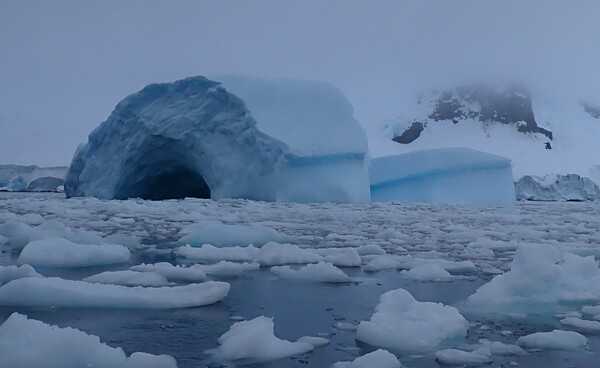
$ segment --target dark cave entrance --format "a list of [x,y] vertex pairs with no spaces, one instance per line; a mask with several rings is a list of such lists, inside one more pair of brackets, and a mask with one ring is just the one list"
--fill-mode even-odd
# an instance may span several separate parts
[[171,168],[162,171],[156,175],[147,175],[142,182],[137,185],[139,189],[136,197],[149,200],[157,200],[180,199],[188,197],[211,199],[211,191],[202,175],[186,168],[179,167],[177,168]]

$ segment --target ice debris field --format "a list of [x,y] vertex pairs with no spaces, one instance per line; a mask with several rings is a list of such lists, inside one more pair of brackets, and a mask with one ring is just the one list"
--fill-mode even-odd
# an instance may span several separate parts
[[231,200],[110,201],[91,198],[64,199],[60,194],[2,193],[0,201],[0,367],[223,367],[248,365],[254,367],[427,367],[450,366],[595,367],[600,359],[600,269],[596,258],[600,255],[600,206],[593,203],[521,203],[507,207],[469,207],[441,205],[377,203],[365,204],[309,204]]

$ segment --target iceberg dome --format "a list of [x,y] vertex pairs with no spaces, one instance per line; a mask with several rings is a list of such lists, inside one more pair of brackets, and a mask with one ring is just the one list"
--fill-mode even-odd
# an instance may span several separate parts
[[202,77],[193,77],[170,83],[152,84],[122,100],[107,119],[90,134],[87,143],[78,148],[65,181],[66,196],[93,196],[105,199],[123,199],[127,198],[162,199],[193,197],[206,198],[242,198],[259,200],[364,202],[370,200],[366,159],[367,146],[365,133],[353,117],[352,106],[338,90],[325,83],[281,80],[274,81],[239,77],[221,83]]

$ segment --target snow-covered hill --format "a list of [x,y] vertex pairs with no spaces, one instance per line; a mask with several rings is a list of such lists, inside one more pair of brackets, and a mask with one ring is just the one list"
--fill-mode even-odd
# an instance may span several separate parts
[[592,177],[595,181],[600,181],[600,155],[597,155],[600,139],[600,105],[591,99],[584,99],[546,90],[530,90],[521,86],[495,86],[476,84],[427,93],[417,98],[412,106],[401,106],[398,117],[390,121],[367,127],[370,142],[371,156],[376,157],[425,149],[452,147],[466,147],[506,157],[512,160],[515,179],[527,175],[565,174],[572,173]]

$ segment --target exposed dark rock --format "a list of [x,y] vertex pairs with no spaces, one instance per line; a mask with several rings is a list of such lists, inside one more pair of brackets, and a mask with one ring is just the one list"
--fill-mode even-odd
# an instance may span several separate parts
[[400,136],[396,136],[392,139],[395,141],[402,144],[408,144],[416,140],[421,134],[425,127],[423,123],[419,122],[413,122],[410,127],[405,130]]

